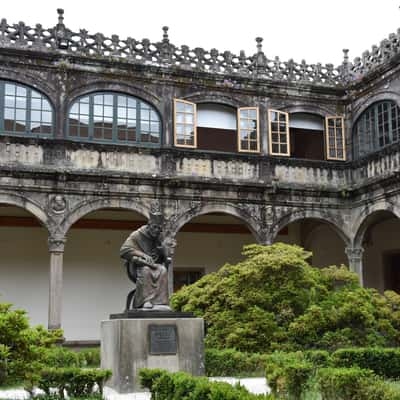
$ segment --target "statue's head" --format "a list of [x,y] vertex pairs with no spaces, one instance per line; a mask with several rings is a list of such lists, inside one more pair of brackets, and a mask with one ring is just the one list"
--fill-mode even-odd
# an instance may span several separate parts
[[147,230],[150,236],[154,238],[155,238],[159,237],[162,231],[162,229],[163,217],[161,213],[157,212],[152,212],[151,211],[149,220],[147,224]]

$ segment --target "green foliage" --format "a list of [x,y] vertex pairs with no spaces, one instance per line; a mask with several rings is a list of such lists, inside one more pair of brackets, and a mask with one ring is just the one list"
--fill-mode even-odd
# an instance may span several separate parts
[[237,351],[233,349],[220,350],[216,349],[205,349],[205,360],[206,376],[264,376],[265,372],[265,365],[266,355],[254,353],[245,353]]
[[174,373],[169,373],[160,369],[152,370],[144,369],[140,371],[140,377],[142,386],[149,389],[154,399],[161,400],[230,400],[272,400],[275,398],[271,395],[255,395],[248,392],[245,388],[238,386],[234,387],[226,383],[218,382],[209,382],[207,378],[192,377],[191,375],[182,372]]
[[0,385],[2,385],[6,382],[7,372],[7,365],[10,354],[10,350],[9,347],[3,344],[0,344]]
[[276,352],[266,357],[266,377],[273,394],[280,398],[297,399],[305,393],[309,386],[309,382],[315,372],[315,368],[314,364],[307,360],[302,352],[290,353]]
[[351,348],[349,349],[340,349],[332,354],[332,362],[337,367],[357,367],[371,370],[378,375],[387,378],[400,379],[400,348],[391,348]]
[[79,356],[81,366],[88,367],[100,367],[100,348],[88,348],[86,349],[80,350],[78,353],[78,358]]
[[235,265],[226,265],[216,272],[205,276],[194,284],[183,288],[172,296],[171,303],[175,310],[191,311],[205,319],[207,328],[206,345],[211,348],[233,348],[243,352],[260,353],[268,353],[276,350],[291,351],[310,349],[324,349],[332,351],[341,347],[364,346],[400,346],[400,296],[393,292],[386,292],[384,297],[376,291],[359,287],[357,276],[343,267],[314,268],[307,263],[310,253],[297,246],[278,243],[270,246],[251,245],[244,248],[245,260]]
[[70,350],[66,348],[57,346],[58,347],[52,347],[44,351],[41,360],[42,363],[48,367],[57,368],[75,367],[86,366],[81,358],[77,352]]
[[354,367],[352,368],[328,368],[317,370],[318,382],[322,400],[396,400],[400,399],[400,391],[396,390],[377,377],[372,371]]
[[95,385],[97,385],[99,394],[102,395],[105,381],[111,377],[111,371],[107,370],[71,368],[51,368],[41,370],[37,382],[38,388],[43,390],[47,396],[50,396],[50,389],[56,389],[56,396],[61,399],[63,399],[66,393],[69,397],[76,398],[86,398],[93,395],[95,391]]
[[0,358],[4,360],[4,351],[7,351],[6,362],[2,361],[2,369],[6,364],[6,371],[2,373],[6,378],[5,382],[8,384],[22,379],[26,376],[31,379],[38,367],[38,363],[45,355],[46,350],[54,346],[62,337],[62,330],[49,331],[41,326],[31,328],[25,312],[21,310],[12,310],[10,304],[4,304],[0,303],[0,341],[3,349]]

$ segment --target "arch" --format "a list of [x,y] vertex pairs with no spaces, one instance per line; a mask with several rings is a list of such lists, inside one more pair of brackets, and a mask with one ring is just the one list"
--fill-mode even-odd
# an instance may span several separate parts
[[23,209],[27,211],[37,218],[40,223],[46,228],[49,234],[52,232],[52,227],[53,221],[46,213],[41,206],[32,201],[20,195],[7,193],[0,193],[0,205],[5,204],[15,206]]
[[140,98],[123,92],[106,90],[107,91],[94,91],[78,97],[71,102],[67,113],[66,130],[68,139],[82,141],[125,144],[128,145],[141,145],[155,147],[159,147],[162,142],[162,120],[161,115],[157,109],[150,103]]
[[[324,107],[320,105],[298,104],[288,104],[290,105],[285,105],[276,107],[277,110],[282,111],[288,112],[289,114],[296,113],[306,113],[311,114],[318,115],[324,118],[328,115],[333,115],[335,114],[334,110],[331,109],[327,107]],[[274,108],[274,105],[273,107],[272,103],[270,108]]]
[[87,201],[83,201],[74,208],[68,214],[63,220],[60,225],[62,231],[65,236],[73,224],[86,215],[91,212],[97,211],[106,208],[121,209],[138,212],[148,219],[150,211],[150,207],[146,207],[144,204],[139,201],[134,200],[118,199],[113,199],[106,198],[102,199],[95,199]]
[[243,102],[243,101],[234,96],[228,96],[222,95],[217,92],[209,92],[205,93],[201,92],[196,92],[189,95],[181,97],[182,99],[193,102],[198,104],[205,103],[212,103],[224,105],[229,106],[236,108],[242,107],[244,106],[248,106],[248,104]]
[[29,71],[24,71],[23,80],[21,80],[21,75],[17,70],[0,67],[0,80],[4,80],[17,83],[26,86],[28,86],[46,96],[54,111],[57,100],[58,95],[57,88],[49,83],[49,80],[44,79],[38,74],[33,74]]
[[390,216],[400,218],[400,210],[395,211],[395,210],[383,205],[374,206],[372,210],[368,208],[368,214],[362,212],[358,217],[354,225],[356,226],[355,233],[353,240],[353,247],[361,248],[365,234],[369,227],[374,226],[377,222],[381,222],[383,214],[386,214],[389,219]]
[[116,81],[93,81],[88,84],[79,86],[72,89],[68,95],[67,107],[68,111],[77,98],[96,92],[105,92],[109,91],[131,96],[136,97],[148,103],[153,106],[161,117],[162,115],[161,108],[162,98],[152,93],[134,85],[123,83]]
[[332,228],[340,237],[344,242],[346,246],[350,244],[350,237],[339,225],[337,220],[334,216],[321,211],[313,210],[306,210],[302,211],[296,211],[288,214],[279,219],[276,223],[272,225],[269,234],[272,242],[274,241],[281,230],[291,223],[302,220],[310,219],[314,219],[326,224]]
[[400,96],[397,92],[391,91],[383,91],[377,93],[370,97],[369,96],[361,101],[355,108],[353,111],[352,120],[352,124],[354,124],[364,112],[368,108],[375,103],[386,100],[390,100],[395,102],[400,107]]
[[261,227],[259,226],[257,222],[241,209],[233,205],[227,204],[223,205],[215,204],[207,204],[192,212],[190,210],[186,210],[174,221],[174,225],[171,228],[172,232],[170,232],[172,236],[176,236],[183,226],[192,220],[193,218],[212,213],[221,213],[230,215],[237,218],[242,221],[254,236],[258,243],[264,243],[265,241],[261,231],[262,231]]

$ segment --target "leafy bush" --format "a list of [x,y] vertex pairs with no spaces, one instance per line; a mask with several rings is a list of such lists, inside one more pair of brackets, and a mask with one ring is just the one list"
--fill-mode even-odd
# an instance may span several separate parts
[[373,370],[378,375],[387,378],[400,379],[400,349],[396,348],[387,349],[383,348],[351,348],[349,349],[342,349],[338,350],[332,354],[332,362],[337,367],[356,367]]
[[105,381],[111,377],[111,371],[107,370],[72,368],[51,368],[40,371],[37,383],[38,388],[43,390],[47,396],[50,396],[50,389],[55,388],[59,398],[64,399],[65,392],[70,397],[76,397],[85,398],[92,395],[94,393],[96,384],[100,395],[102,394]]
[[144,369],[140,371],[141,385],[150,390],[152,397],[158,400],[205,400],[272,400],[275,398],[271,395],[255,395],[250,393],[244,388],[238,386],[234,387],[226,383],[218,382],[209,382],[207,378],[197,377],[193,377],[185,373],[180,372],[176,373],[169,373],[159,369],[153,370]]
[[77,367],[84,366],[78,353],[63,347],[51,347],[53,348],[46,349],[43,353],[41,360],[44,365],[48,367],[55,368]]
[[305,358],[304,354],[300,352],[292,353],[288,353],[276,352],[266,357],[266,375],[267,381],[273,392],[277,397],[298,399],[308,388],[310,380],[315,372],[315,368],[313,364]]
[[81,366],[90,367],[100,367],[100,360],[101,362],[100,354],[100,348],[89,348],[81,350],[78,353],[78,358],[79,356]]
[[249,376],[251,375],[264,376],[265,372],[265,365],[266,355],[257,354],[257,353],[250,354],[237,351],[230,349],[223,350],[213,349],[205,349],[205,367],[207,376]]
[[45,355],[46,349],[52,348],[62,337],[62,330],[49,331],[40,326],[32,328],[30,326],[25,311],[11,309],[11,304],[4,304],[0,303],[0,343],[4,346],[2,350],[7,349],[7,358],[6,383],[11,383],[19,381],[27,376],[34,374],[37,367],[37,362],[41,360]]
[[351,368],[327,368],[318,370],[318,382],[322,400],[400,400],[400,392],[392,388],[382,380],[377,377],[372,371],[355,367]]
[[0,385],[4,384],[6,382],[7,372],[7,365],[8,359],[10,354],[9,347],[2,344],[0,344]]
[[270,246],[250,245],[244,247],[245,260],[235,265],[225,265],[218,271],[207,275],[192,285],[184,287],[172,296],[171,303],[175,310],[190,311],[205,319],[207,328],[206,345],[211,348],[233,348],[240,351],[255,353],[269,353],[276,350],[289,351],[312,349],[323,349],[332,351],[342,347],[361,346],[400,346],[400,296],[393,292],[386,292],[384,297],[372,289],[360,288],[356,274],[349,272],[345,266],[319,269],[310,266],[306,260],[312,254],[297,246],[278,243]]

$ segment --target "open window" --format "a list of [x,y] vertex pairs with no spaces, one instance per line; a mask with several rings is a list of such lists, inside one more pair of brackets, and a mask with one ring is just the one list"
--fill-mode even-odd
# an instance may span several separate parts
[[324,139],[324,118],[318,115],[307,113],[292,113],[289,118],[289,128],[291,148],[291,156],[295,158],[314,160],[325,160]]
[[259,116],[258,107],[243,107],[238,109],[238,141],[239,145],[238,150],[240,152],[250,152],[259,153]]
[[199,149],[214,151],[236,152],[238,148],[237,121],[237,114],[235,108],[215,103],[203,103],[197,105],[197,144]]
[[188,101],[178,99],[174,99],[174,143],[176,147],[196,148],[197,146],[196,117],[196,104]]
[[174,144],[178,147],[195,148],[213,151],[257,153],[260,151],[259,136],[259,116],[258,107],[244,107],[236,109],[228,106],[212,103],[197,104],[176,98],[174,101]]
[[326,135],[326,144],[327,160],[346,160],[345,147],[344,122],[344,118],[340,116],[330,116],[326,118],[326,127],[325,131]]
[[269,149],[271,155],[286,156],[290,156],[290,147],[289,124],[289,117],[288,113],[280,111],[274,110],[268,110],[269,120]]

